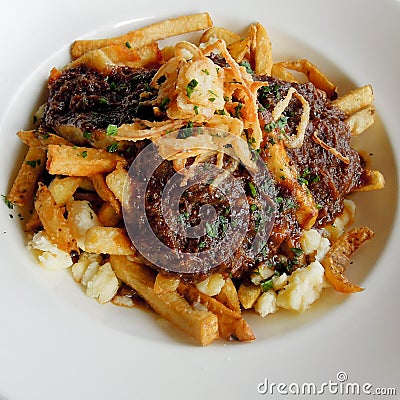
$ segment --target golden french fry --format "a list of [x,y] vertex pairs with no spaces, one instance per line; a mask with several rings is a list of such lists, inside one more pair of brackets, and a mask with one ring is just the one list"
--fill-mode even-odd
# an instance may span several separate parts
[[95,226],[86,231],[85,244],[85,251],[90,253],[103,254],[126,255],[134,255],[135,253],[129,238],[126,233],[125,229],[112,227],[105,227]]
[[176,291],[178,287],[180,282],[179,278],[175,277],[171,277],[161,273],[158,273],[156,277],[154,285],[154,289],[155,293],[159,294],[160,293],[172,292]]
[[355,228],[345,233],[335,242],[333,244],[324,258],[321,262],[324,268],[326,277],[329,283],[337,290],[344,293],[352,293],[362,291],[362,288],[349,282],[345,275],[346,266],[349,261],[350,256],[358,249],[360,245],[374,236],[374,234],[368,227],[363,227],[361,228]]
[[105,202],[100,207],[97,213],[98,218],[100,222],[103,226],[110,227],[114,227],[118,225],[122,218],[122,214],[121,212],[117,212],[113,206],[109,203]]
[[301,59],[296,61],[286,62],[281,62],[276,64],[277,66],[303,73],[307,77],[308,81],[313,82],[314,86],[326,92],[329,99],[333,99],[337,96],[336,87],[316,66],[306,59]]
[[163,48],[162,47],[161,52],[162,58],[165,62],[169,60],[175,56],[175,50],[174,46],[167,46]]
[[20,206],[27,206],[32,200],[37,187],[37,183],[44,169],[46,161],[46,150],[38,147],[29,147],[28,151],[7,197],[10,202]]
[[119,163],[125,164],[126,162],[124,158],[116,154],[110,153],[105,150],[83,147],[73,147],[62,145],[48,145],[47,164],[46,166],[50,174],[57,174],[71,176],[89,176],[101,173],[106,173],[112,171],[116,166]]
[[374,118],[375,110],[373,106],[368,106],[354,113],[350,117],[346,119],[346,121],[350,127],[351,132],[353,136],[358,136],[366,130],[371,126],[372,126],[374,122]]
[[215,314],[218,318],[219,336],[227,340],[234,338],[240,341],[250,341],[255,339],[255,336],[247,322],[242,318],[241,314],[233,311],[218,301],[214,298],[207,295],[198,290],[193,284],[186,284],[181,282],[178,288],[178,292],[186,298],[190,302],[198,302],[202,304],[210,311]]
[[237,291],[231,279],[227,278],[224,285],[221,290],[220,293],[215,296],[216,299],[230,309],[235,312],[240,313],[241,311],[238,295]]
[[67,221],[64,217],[64,208],[58,205],[54,199],[49,189],[44,184],[40,183],[36,194],[35,207],[41,222],[46,232],[52,241],[61,249],[69,253],[72,251],[78,251],[78,247],[76,242],[72,235],[70,228]]
[[206,346],[218,338],[218,319],[214,314],[208,311],[198,310],[193,307],[181,296],[175,291],[171,292],[155,293],[154,289],[155,273],[150,269],[131,261],[127,257],[111,255],[110,260],[113,269],[118,278],[128,285],[135,289],[156,312],[177,327],[190,336],[196,339],[201,344]]
[[63,178],[55,177],[51,182],[48,187],[57,205],[61,206],[66,204],[73,196],[75,192],[80,185],[81,181],[81,178],[73,177],[69,177]]
[[380,171],[370,170],[364,170],[363,174],[362,175],[362,180],[363,184],[360,186],[352,190],[354,191],[369,191],[383,189],[385,186],[385,181],[384,177]]
[[206,43],[212,38],[224,40],[227,46],[228,46],[233,43],[236,42],[240,41],[241,37],[238,35],[225,28],[217,27],[213,26],[205,31],[200,38],[200,43]]
[[250,48],[251,42],[250,38],[246,38],[232,43],[227,46],[227,48],[232,57],[234,58],[237,63],[241,63],[245,55],[249,52]]
[[137,30],[132,31],[120,36],[106,39],[94,40],[78,40],[73,43],[71,50],[71,55],[73,60],[77,59],[87,52],[96,49],[102,48],[106,46],[117,44],[124,44],[129,43],[129,47],[134,48],[139,48],[153,42],[182,34],[206,29],[212,26],[212,21],[208,13],[202,13],[185,16],[181,16],[173,19],[169,19],[146,26]]
[[244,309],[248,309],[252,308],[254,304],[257,300],[261,293],[261,286],[252,284],[252,283],[243,282],[240,286],[238,290],[238,296],[240,303],[243,307]]
[[121,166],[120,166],[106,176],[106,183],[109,188],[113,193],[122,205],[123,203],[123,197],[125,185],[127,184],[127,180],[129,177],[128,172]]
[[110,71],[112,67],[119,66],[127,66],[133,68],[143,68],[151,64],[159,64],[162,60],[161,53],[158,47],[157,43],[151,43],[147,45],[136,49],[129,48],[124,44],[115,44],[89,51],[66,66],[65,69],[74,67],[81,64],[84,64],[101,72],[106,72]]
[[24,228],[25,232],[29,232],[38,231],[42,226],[39,216],[36,211],[36,209],[33,209],[32,212],[26,222]]
[[255,39],[254,54],[254,69],[256,74],[265,75],[270,75],[273,63],[272,60],[272,49],[270,41],[266,29],[258,21],[255,25],[256,29]]
[[272,76],[279,79],[291,82],[297,82],[297,81],[293,74],[291,73],[284,67],[279,63],[275,63],[272,65],[271,74]]
[[114,194],[107,185],[105,177],[101,174],[96,174],[91,176],[91,178],[94,188],[102,200],[110,204],[114,209],[116,213],[121,214],[121,207],[120,203],[116,198]]
[[355,89],[333,101],[332,104],[336,106],[346,114],[350,115],[372,104],[374,100],[373,91],[371,85],[366,85]]
[[51,144],[58,145],[65,145],[74,146],[71,142],[63,138],[53,134],[49,133],[45,133],[38,131],[33,130],[29,131],[25,131],[21,130],[17,134],[21,141],[31,147],[47,148],[47,146]]

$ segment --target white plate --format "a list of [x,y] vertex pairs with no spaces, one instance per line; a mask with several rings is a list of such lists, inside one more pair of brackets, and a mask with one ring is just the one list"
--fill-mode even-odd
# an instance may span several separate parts
[[292,384],[338,382],[337,372],[344,371],[348,377],[346,382],[385,388],[398,386],[398,368],[400,321],[398,317],[400,270],[398,266],[399,253],[398,182],[400,153],[398,99],[400,88],[398,76],[400,3],[392,1],[337,0],[331,3],[314,0],[228,2],[202,1],[199,5],[157,0],[137,4],[131,0],[116,0],[109,2],[71,0],[59,3],[48,0],[23,4],[8,2],[2,5],[0,30],[2,41],[0,124],[1,193],[5,195],[16,172],[16,160],[21,158],[23,148],[14,135],[19,128],[29,128],[33,110],[43,95],[46,78],[52,65],[61,66],[68,60],[68,47],[75,38],[118,34],[165,17],[208,10],[217,24],[241,31],[252,21],[259,20],[268,28],[274,49],[275,59],[307,57],[339,84],[342,92],[359,85],[373,83],[379,119],[374,127],[357,141],[358,146],[372,153],[371,166],[384,172],[388,185],[384,192],[357,194],[358,210],[357,224],[369,224],[376,232],[375,239],[361,250],[352,266],[351,277],[367,288],[364,292],[350,297],[328,292],[317,305],[302,315],[283,313],[272,318],[249,317],[258,339],[250,344],[218,342],[206,348],[200,348],[164,323],[141,311],[99,305],[85,296],[65,271],[50,273],[37,266],[25,248],[16,212],[12,220],[4,203],[0,208],[1,231],[0,324],[0,400],[141,398],[192,399],[224,398],[228,399],[259,398],[258,385],[262,382]]

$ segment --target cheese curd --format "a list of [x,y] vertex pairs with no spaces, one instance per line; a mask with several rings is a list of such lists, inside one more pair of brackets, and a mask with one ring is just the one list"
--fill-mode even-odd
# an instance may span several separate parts
[[43,230],[34,235],[32,239],[28,243],[28,248],[32,250],[36,250],[37,257],[39,262],[44,268],[52,270],[57,270],[64,269],[70,267],[73,263],[72,259],[68,253],[59,249],[56,245],[52,243]]
[[283,308],[300,312],[304,312],[314,301],[318,299],[321,293],[322,289],[326,286],[323,267],[317,260],[305,267],[300,268],[293,272],[288,279],[288,284],[277,294],[277,305]]
[[254,307],[255,311],[261,316],[264,317],[269,314],[275,313],[277,310],[277,296],[274,290],[268,290],[260,295],[256,302],[255,301]]
[[221,290],[225,283],[225,281],[220,273],[215,273],[204,280],[196,284],[196,288],[203,293],[208,295],[210,296],[214,296],[220,293]]

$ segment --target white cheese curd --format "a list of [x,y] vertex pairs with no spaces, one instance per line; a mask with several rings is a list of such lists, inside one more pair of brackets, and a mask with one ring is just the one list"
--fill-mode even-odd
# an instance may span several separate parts
[[73,263],[72,259],[68,253],[60,249],[53,243],[50,240],[47,236],[44,231],[40,231],[34,235],[32,239],[29,241],[27,246],[32,250],[37,250],[37,257],[39,262],[43,267],[47,269],[54,270],[64,269],[70,267]]
[[109,262],[107,262],[99,267],[98,270],[91,280],[88,281],[87,286],[86,294],[90,297],[94,298],[100,303],[105,303],[109,301],[114,297],[117,292],[119,285],[118,280]]
[[203,293],[208,295],[210,296],[214,296],[220,293],[221,290],[225,283],[225,281],[220,273],[215,273],[204,280],[196,284],[196,288]]
[[[91,253],[83,252],[80,255],[79,260],[75,263],[73,265],[71,269],[75,281],[82,283],[82,282],[85,272],[91,264],[97,264],[97,269],[102,259],[101,255]],[[92,270],[95,267],[91,267]]]
[[255,304],[254,303],[254,308],[257,313],[261,316],[264,317],[269,314],[275,313],[277,310],[277,297],[276,293],[272,290],[268,290],[260,295]]
[[311,229],[304,232],[300,241],[302,250],[303,250],[305,255],[310,255],[314,254],[315,260],[320,261],[326,254],[330,247],[330,242],[328,238],[322,236],[316,229]]
[[288,277],[286,273],[284,273],[279,276],[276,275],[272,277],[272,282],[274,291],[275,290],[279,290],[284,288],[282,287],[285,287],[288,281]]
[[251,280],[253,284],[258,285],[264,280],[265,280],[273,276],[275,272],[274,271],[267,263],[260,263],[257,267],[256,272],[254,272],[251,276]]
[[91,207],[89,202],[85,200],[78,201],[74,201],[69,204],[68,215],[68,222],[70,226],[71,232],[79,247],[83,250],[85,250],[85,240],[86,232],[92,227],[100,225],[96,214]]
[[300,312],[304,312],[314,301],[318,299],[323,288],[326,286],[323,267],[317,260],[305,267],[299,268],[290,275],[288,279],[288,284],[277,294],[277,305],[283,308]]

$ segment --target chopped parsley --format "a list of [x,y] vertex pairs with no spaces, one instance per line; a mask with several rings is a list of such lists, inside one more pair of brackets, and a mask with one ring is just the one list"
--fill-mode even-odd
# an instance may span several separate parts
[[111,153],[116,152],[118,148],[118,143],[114,143],[106,147],[107,151]]
[[14,207],[14,203],[11,202],[6,195],[1,195],[1,198],[2,196],[4,202],[9,209],[13,209]]
[[217,110],[213,113],[215,114],[218,115],[226,115],[226,111],[223,109],[219,110]]
[[188,98],[190,98],[191,95],[195,89],[195,88],[198,84],[198,81],[194,79],[192,79],[188,84],[186,88],[186,93]]
[[291,248],[290,250],[293,252],[296,257],[300,257],[303,253],[303,250],[300,248]]
[[177,139],[185,139],[193,135],[193,130],[194,132],[193,125],[194,127],[193,121],[188,121],[187,125],[181,128],[177,136]]
[[198,106],[196,105],[195,104],[193,108],[196,115],[198,115],[199,111],[198,110]]
[[111,82],[109,83],[110,89],[110,90],[115,91],[117,87],[115,83],[116,82]]
[[247,61],[243,61],[238,65],[245,67],[247,73],[251,74],[255,73],[254,72],[251,67],[250,63]]
[[107,127],[106,132],[107,136],[115,136],[117,134],[118,130],[118,129],[117,125],[111,124],[110,123]]
[[170,98],[166,97],[164,98],[163,98],[160,104],[160,109],[163,111],[165,111],[170,102]]
[[204,248],[206,245],[206,243],[204,241],[200,241],[202,242],[199,242],[198,247],[200,249]]
[[101,97],[98,99],[99,103],[99,104],[106,105],[110,104],[109,103],[109,102],[106,98],[102,97]]
[[279,100],[281,96],[280,95],[280,85],[278,84],[272,84],[274,85],[265,86],[260,89],[261,93],[260,92],[261,97],[267,97],[267,96],[272,94],[277,100]]
[[125,41],[125,46],[130,49],[131,49],[131,45],[129,41],[127,41],[126,43]]
[[218,227],[216,225],[212,224],[206,223],[206,232],[209,237],[213,238],[217,238],[218,236]]
[[213,102],[217,99],[214,98],[210,98],[208,100],[211,102]]
[[208,76],[209,75],[211,74],[209,72],[208,69],[202,69],[201,71]]
[[88,131],[86,131],[83,133],[83,137],[88,140],[91,141],[92,141],[92,132]]
[[236,118],[240,118],[241,116],[240,111],[243,107],[243,105],[244,104],[240,103],[236,106],[235,111],[235,116]]
[[87,151],[82,151],[81,154],[82,157],[85,158],[86,158],[88,154]]
[[261,282],[260,285],[263,292],[264,292],[268,290],[273,288],[273,283],[272,278],[266,280]]
[[258,210],[258,208],[256,204],[252,204],[250,207],[251,211],[253,212],[257,210]]
[[284,135],[285,131],[284,128],[286,127],[288,118],[284,116],[281,116],[277,121],[273,121],[269,123],[264,126],[264,130],[267,132],[271,132],[276,129],[279,129],[280,133],[283,133]]
[[25,164],[29,165],[30,167],[35,168],[37,164],[38,165],[42,164],[41,163],[41,160],[39,159],[37,160],[31,160],[25,161]]
[[258,194],[257,191],[256,187],[255,186],[252,182],[248,182],[248,186],[250,190],[250,192],[253,198],[256,198]]

